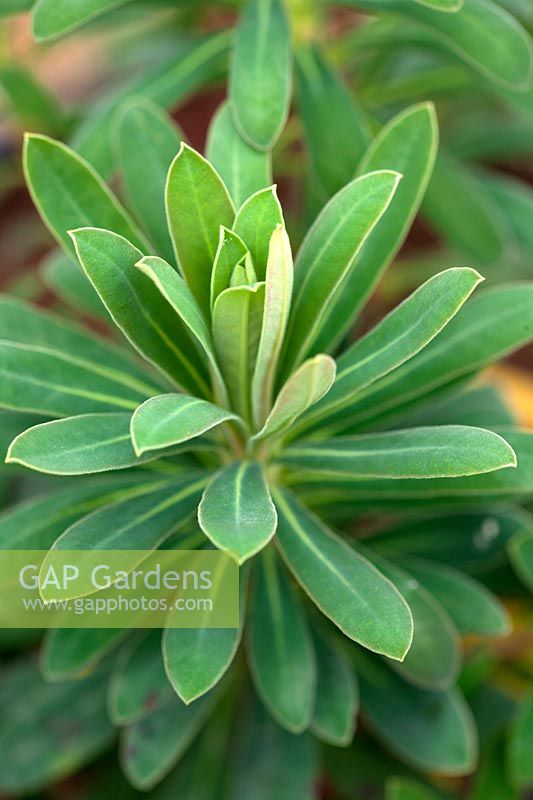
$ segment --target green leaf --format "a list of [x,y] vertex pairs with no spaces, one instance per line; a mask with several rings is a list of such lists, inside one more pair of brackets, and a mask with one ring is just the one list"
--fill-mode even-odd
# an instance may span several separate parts
[[81,517],[104,505],[110,504],[137,492],[141,484],[150,485],[150,478],[145,475],[117,475],[98,480],[88,480],[56,490],[42,496],[38,496],[12,508],[0,515],[1,544],[0,549],[45,550],[52,546],[53,542],[71,525]]
[[269,251],[270,240],[278,225],[284,225],[282,209],[277,196],[276,187],[272,186],[257,192],[245,201],[237,212],[233,226],[233,231],[242,239],[252,256],[254,266],[258,280],[265,280]]
[[404,567],[432,595],[445,610],[462,635],[502,636],[510,632],[511,626],[509,615],[498,599],[480,583],[454,568],[421,560],[408,558],[401,562]]
[[294,372],[279,392],[272,409],[263,427],[252,439],[256,441],[284,430],[291,427],[296,419],[315,403],[319,401],[330,389],[334,382],[336,370],[335,362],[328,356],[321,354],[306,361]]
[[[34,346],[63,354],[77,360],[82,359],[98,367],[106,369],[107,373],[119,383],[144,395],[150,394],[157,390],[159,382],[136,361],[128,350],[117,346],[112,342],[61,317],[28,304],[16,298],[0,295],[0,340]],[[79,269],[75,265],[71,264],[72,269]]]
[[395,586],[407,603],[413,616],[414,628],[413,642],[403,662],[390,664],[408,682],[426,689],[447,689],[456,682],[461,663],[461,657],[458,633],[446,611],[424,586],[419,584],[410,574],[390,560],[386,559],[359,545],[355,548],[369,559]]
[[531,754],[533,743],[533,692],[530,691],[523,700],[521,707],[513,724],[508,749],[508,762],[511,779],[514,785],[519,788],[526,789],[530,787],[533,781],[533,768],[531,762]]
[[27,185],[33,200],[44,222],[68,255],[75,257],[76,253],[68,232],[73,229],[88,226],[108,229],[129,239],[137,247],[146,248],[145,241],[129,216],[93,168],[72,150],[62,143],[41,135],[27,135],[24,142],[23,164]]
[[37,0],[33,8],[32,21],[33,34],[37,41],[42,41],[56,38],[79,27],[84,23],[106,12],[130,2],[130,0]]
[[[80,552],[76,562],[83,568],[83,552],[86,551],[90,563],[91,550],[125,550],[122,567],[125,572],[131,572],[139,563],[138,553],[129,551],[146,551],[146,557],[194,514],[207,479],[194,474],[171,482],[156,483],[151,486],[141,487],[138,494],[103,507],[77,521],[56,540],[43,561],[42,569],[46,570],[53,563],[57,552],[75,550]],[[52,586],[40,586],[41,595],[46,601],[57,599],[57,589]],[[66,593],[62,590],[60,599],[68,599]]]
[[364,717],[375,734],[394,754],[409,765],[426,772],[433,772],[443,775],[467,775],[474,769],[477,756],[477,738],[474,720],[466,703],[458,691],[454,688],[441,692],[422,690],[406,683],[377,659],[369,659],[358,651],[356,662],[361,692],[361,700]]
[[265,283],[257,283],[252,286],[240,286],[227,289],[219,295],[214,305],[212,329],[214,342],[217,355],[231,400],[231,405],[242,418],[249,423],[251,416],[251,407],[250,386],[259,340],[265,297]]
[[267,150],[272,148],[282,131],[288,116],[292,86],[290,29],[281,0],[247,0],[237,32],[234,54],[230,72],[229,95],[232,113],[239,132],[248,143],[260,150]]
[[47,630],[40,650],[41,672],[47,681],[56,681],[70,679],[77,680],[89,671],[122,642],[128,634],[128,630],[105,628],[91,629],[83,628],[77,629],[59,628]]
[[180,269],[203,312],[209,317],[209,310],[211,272],[218,245],[220,225],[231,228],[235,214],[233,204],[226,188],[219,175],[207,160],[183,142],[180,149],[169,170],[166,188],[166,206],[169,229]]
[[352,741],[356,726],[356,717],[359,702],[358,689],[353,668],[341,649],[332,638],[327,639],[322,633],[315,632],[314,640],[317,663],[317,676],[316,699],[311,725],[311,729],[315,736],[325,742],[337,746],[348,746]]
[[107,414],[88,414],[39,424],[24,431],[13,440],[7,453],[6,462],[17,463],[40,472],[57,475],[77,475],[117,470],[140,465],[161,456],[159,453],[142,454],[136,455],[130,436],[130,425],[131,415],[126,413],[109,413]]
[[187,97],[221,76],[226,68],[231,31],[225,31],[212,35],[197,37],[190,35],[175,43],[171,53],[154,67],[146,71],[142,70],[140,77],[128,82],[118,91],[114,89],[91,109],[73,135],[71,145],[106,177],[113,173],[114,165],[111,143],[116,111],[125,98],[132,96],[142,96],[167,109],[174,109]]
[[149,393],[132,387],[122,380],[120,374],[92,362],[74,358],[66,354],[29,345],[0,341],[0,407],[27,411],[53,417],[62,417],[101,411],[134,410]]
[[21,13],[30,10],[35,1],[36,0],[1,0],[0,5],[0,16],[4,16]]
[[[483,263],[495,261],[502,256],[509,233],[497,205],[493,200],[483,181],[464,165],[451,156],[441,152],[436,162],[432,177],[424,198],[423,211],[435,229],[442,235],[449,246]],[[450,197],[454,197],[454,202],[450,204]]]
[[269,186],[272,182],[272,166],[270,153],[258,151],[243,140],[235,127],[228,102],[223,103],[213,118],[209,131],[206,149],[207,157],[221,176],[227,187],[234,203],[238,207],[249,197],[256,192]]
[[108,707],[110,716],[114,724],[120,726],[134,723],[146,716],[172,698],[172,688],[165,674],[161,649],[161,630],[154,630],[142,633],[140,638],[134,639],[122,649],[116,662],[108,689]]
[[360,478],[436,478],[457,477],[480,474],[518,465],[515,454],[509,444],[499,435],[483,429],[464,426],[441,426],[419,428],[349,437],[338,437],[324,442],[292,445],[278,458],[281,462],[304,471],[313,477],[323,474],[356,480]]
[[506,355],[530,341],[533,336],[533,287],[528,282],[501,286],[481,292],[461,309],[434,341],[429,344],[424,350],[388,376],[367,389],[352,406],[350,416],[344,414],[343,430],[355,430],[378,417],[395,416],[402,407],[408,408],[421,398],[455,380],[469,375]]
[[105,692],[108,676],[107,671],[97,671],[81,681],[51,684],[45,683],[33,661],[19,659],[7,669],[3,666],[0,689],[6,688],[11,703],[3,702],[0,726],[0,744],[3,755],[0,765],[0,791],[10,796],[32,795],[61,779],[76,772],[96,758],[112,744],[114,733],[106,713]]
[[[408,778],[393,777],[388,780],[386,784],[386,789],[385,800],[436,800],[436,795],[425,786]],[[427,1],[427,5],[431,4]]]
[[121,739],[120,754],[120,761],[127,778],[135,788],[145,791],[149,790],[159,783],[183,755],[203,726],[212,708],[214,698],[211,694],[209,697],[200,699],[188,706],[175,697],[159,709],[132,726],[126,728]]
[[252,413],[255,425],[259,428],[263,426],[271,410],[275,379],[279,356],[281,351],[289,317],[293,284],[293,264],[290,242],[285,229],[280,226],[275,229],[270,241],[265,283],[265,298],[261,331],[251,387]]
[[300,733],[310,725],[315,701],[316,667],[312,641],[304,613],[298,598],[277,563],[277,555],[271,548],[262,554],[251,610],[251,620],[248,636],[248,651],[250,671],[258,694],[272,715],[281,726],[293,733]]
[[437,400],[430,405],[414,411],[402,417],[400,427],[418,427],[429,423],[437,425],[459,424],[464,425],[477,425],[484,428],[490,428],[514,425],[515,419],[511,410],[506,404],[498,389],[494,386],[485,385],[448,396],[444,396],[442,400]]
[[42,262],[38,273],[46,287],[50,290],[62,301],[76,310],[93,317],[103,319],[106,323],[109,322],[109,316],[97,293],[78,264],[61,251],[54,251]]
[[68,121],[66,116],[53,94],[38,82],[31,72],[19,66],[11,65],[4,65],[0,70],[0,87],[6,96],[21,127],[53,135],[61,135],[67,126]]
[[277,524],[277,514],[270,495],[263,468],[259,463],[248,461],[238,461],[224,469],[213,479],[204,492],[198,511],[198,520],[201,528],[218,549],[227,550],[240,564],[264,548],[274,535]]
[[230,284],[233,273],[238,264],[240,264],[248,252],[246,246],[242,241],[238,235],[221,225],[219,235],[219,242],[215,256],[211,278],[211,285],[210,296],[212,309],[218,297],[225,289],[230,288]]
[[348,637],[372,650],[400,660],[404,658],[411,644],[413,632],[412,618],[408,606],[389,580],[383,576],[364,558],[355,553],[345,542],[330,531],[289,493],[275,490],[274,498],[278,512],[278,528],[277,543],[286,562],[298,581],[324,614],[332,620]]
[[299,251],[295,262],[293,307],[287,332],[283,364],[283,377],[286,379],[295,366],[299,365],[306,356],[316,354],[316,343],[337,293],[346,281],[356,262],[356,257],[373,229],[389,206],[400,178],[397,173],[390,171],[380,171],[365,175],[351,182],[332,198],[311,227]]
[[317,783],[318,755],[315,750],[313,738],[307,734],[294,735],[285,730],[269,717],[260,702],[247,705],[239,730],[243,732],[238,736],[235,756],[230,763],[230,797],[235,798],[262,800],[306,800],[312,797]]
[[170,165],[179,149],[182,135],[167,115],[157,106],[146,98],[134,97],[127,100],[119,109],[116,127],[116,135],[123,179],[129,205],[134,211],[136,216],[161,254],[167,261],[172,262],[174,258],[172,243],[166,222],[164,196],[167,176]]
[[87,228],[71,232],[79,260],[89,279],[99,294],[117,326],[140,353],[179,385],[195,393],[209,394],[205,373],[197,357],[197,350],[169,304],[152,282],[136,265],[142,259],[142,253],[125,239],[112,232],[93,228]]
[[169,264],[157,257],[146,257],[139,261],[136,265],[153,283],[179,317],[185,328],[197,342],[205,356],[214,386],[216,400],[221,404],[227,404],[227,391],[218,365],[212,340],[211,332],[194,296],[186,283],[181,277]]
[[452,268],[432,277],[390,313],[374,328],[343,353],[339,359],[336,379],[326,398],[306,415],[302,425],[303,429],[321,420],[327,425],[343,414],[343,409],[351,404],[361,391],[410,359],[426,346],[447,325],[483,278],[473,269]]
[[533,590],[533,533],[527,531],[513,537],[509,543],[508,548],[509,557],[516,572],[526,586]]
[[310,156],[311,168],[328,199],[351,180],[370,140],[370,129],[363,112],[339,76],[316,46],[305,44],[298,49],[296,61],[297,73],[297,102],[304,129],[306,145]]
[[315,352],[329,352],[341,341],[351,327],[359,311],[382,275],[397,254],[410,228],[423,197],[433,169],[438,144],[438,124],[433,104],[424,103],[406,109],[385,125],[375,138],[359,165],[359,174],[384,169],[394,169],[403,176],[394,194],[384,222],[374,228],[355,259],[346,278],[333,299],[314,347]]
[[[235,657],[241,640],[245,614],[248,577],[248,570],[244,567],[240,572],[240,610],[241,624],[239,628],[210,628],[202,626],[192,629],[168,627],[163,634],[163,654],[166,673],[171,684],[178,695],[187,705],[205,694],[218,683],[230,667]],[[218,595],[213,594],[215,602]],[[228,562],[222,562],[222,567]]]
[[151,398],[137,408],[131,419],[131,437],[134,449],[139,456],[149,450],[158,450],[188,441],[225,422],[238,419],[235,414],[206,401],[193,397],[177,394],[166,394]]

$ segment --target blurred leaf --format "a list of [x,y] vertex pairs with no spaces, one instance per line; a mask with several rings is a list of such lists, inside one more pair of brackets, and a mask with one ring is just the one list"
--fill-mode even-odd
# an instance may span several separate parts
[[386,784],[386,789],[385,800],[436,800],[436,795],[427,787],[419,783],[407,778],[391,777]]
[[275,490],[274,498],[278,512],[278,533],[276,542],[284,559],[296,578],[321,611],[335,623],[348,637],[370,649],[400,660],[404,658],[412,642],[413,626],[411,614],[406,603],[392,584],[373,567],[368,560],[355,553],[349,545],[330,531],[287,491]]
[[146,98],[140,97],[133,97],[124,102],[117,113],[116,134],[120,164],[129,206],[133,209],[140,224],[146,231],[162,256],[172,264],[174,258],[174,253],[165,215],[164,195],[168,170],[180,147],[182,135],[169,117],[156,105]]
[[223,103],[213,118],[209,131],[206,149],[207,157],[221,176],[227,187],[234,203],[238,207],[253,194],[269,186],[272,182],[272,168],[271,157],[269,153],[256,150],[243,140],[235,127],[228,102]]
[[510,559],[518,575],[522,580],[526,586],[533,590],[533,531],[530,531],[516,535],[512,538],[508,544],[508,551]]
[[37,41],[42,41],[55,38],[76,28],[93,18],[125,4],[131,0],[37,0],[33,8],[33,33]]
[[42,133],[59,136],[64,132],[68,124],[67,116],[52,93],[38,82],[31,72],[20,66],[14,65],[5,65],[0,68],[0,87],[6,95],[20,127]]
[[261,150],[271,149],[284,127],[289,110],[292,77],[291,70],[290,31],[281,0],[248,0],[244,8],[243,15],[237,31],[234,54],[230,74],[229,90],[230,104],[235,123],[243,138],[253,146]]
[[61,300],[79,312],[109,322],[109,316],[96,291],[77,263],[60,251],[53,251],[45,260],[40,269],[40,276],[44,284]]
[[316,673],[315,655],[309,629],[300,601],[277,563],[277,554],[270,548],[262,554],[252,604],[248,635],[249,666],[257,693],[278,723],[292,733],[300,733],[310,725],[315,701]]
[[[111,745],[115,734],[108,719],[105,704],[105,692],[108,675],[107,671],[99,671],[80,681],[55,684],[45,684],[33,662],[18,661],[10,667],[11,675],[20,671],[24,683],[19,686],[9,683],[10,704],[3,702],[0,726],[0,746],[3,755],[0,764],[0,792],[15,796],[37,792],[49,784],[78,771]],[[0,692],[4,677],[3,670],[0,674]]]
[[198,520],[201,528],[217,548],[226,551],[241,564],[246,560],[264,548],[274,535],[277,523],[277,514],[271,498],[263,467],[255,461],[236,461],[220,471],[205,489],[198,511]]
[[523,701],[513,724],[509,741],[508,760],[510,775],[513,785],[522,789],[527,789],[533,787],[533,767],[531,756],[533,745],[533,693],[529,692]]
[[140,638],[134,639],[123,647],[116,661],[108,691],[108,706],[110,717],[115,725],[127,725],[138,721],[172,698],[172,687],[165,673],[161,648],[161,630],[154,630],[147,632],[142,632]]
[[358,688],[353,668],[341,649],[332,638],[328,638],[315,630],[314,643],[317,665],[317,676],[316,699],[311,726],[311,730],[317,738],[327,743],[338,746],[348,746],[352,741],[356,726],[356,716],[359,704]]
[[363,112],[340,78],[318,48],[310,45],[302,45],[297,52],[297,103],[304,128],[306,145],[309,151],[311,167],[325,194],[325,199],[329,198],[351,180],[370,140],[369,126]]
[[77,679],[84,674],[113,650],[127,637],[129,632],[123,629],[101,628],[97,629],[79,629],[60,628],[46,630],[40,652],[41,670],[46,680],[53,681],[58,681],[66,679]]
[[453,688],[442,692],[422,690],[406,683],[377,659],[364,656],[361,651],[357,651],[355,661],[360,684],[363,714],[374,733],[401,760],[419,770],[435,772],[441,775],[468,775],[475,766],[477,755],[477,741],[475,725],[469,709],[459,692]]

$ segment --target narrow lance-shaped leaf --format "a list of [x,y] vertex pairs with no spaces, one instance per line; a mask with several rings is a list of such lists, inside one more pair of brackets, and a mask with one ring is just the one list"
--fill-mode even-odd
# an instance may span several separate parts
[[263,427],[252,439],[256,441],[288,429],[301,414],[318,401],[329,391],[335,379],[336,367],[334,360],[327,356],[321,354],[304,362],[288,380],[279,393],[272,409]]
[[182,136],[170,118],[157,106],[146,98],[132,97],[119,108],[116,135],[122,174],[129,204],[161,255],[171,263],[174,259],[172,243],[166,222],[164,197],[167,174],[171,163],[179,149]]
[[108,692],[108,707],[110,716],[115,725],[123,725],[135,723],[172,698],[172,687],[165,673],[161,648],[161,631],[156,629],[143,634],[140,639],[134,639],[124,647],[118,657],[110,680]]
[[[209,628],[205,626],[190,629],[175,627],[168,627],[163,634],[163,653],[165,669],[170,682],[180,698],[187,704],[201,697],[216,685],[231,666],[241,640],[246,610],[246,601],[248,578],[248,569],[245,567],[240,569],[240,613],[241,623],[239,628]],[[215,603],[217,602],[216,583],[210,591]],[[227,569],[228,560],[221,560],[219,570]],[[219,572],[215,576],[220,586],[224,585]]]
[[128,779],[135,788],[145,791],[152,789],[171,769],[179,760],[203,726],[212,708],[215,699],[212,695],[187,706],[176,695],[159,709],[155,711],[148,717],[125,729],[120,746],[120,759],[122,767]]
[[236,415],[209,402],[198,398],[177,394],[165,394],[151,398],[136,409],[131,419],[131,437],[136,453],[140,455],[151,450],[158,450],[188,441],[230,420],[239,420]]
[[146,257],[140,260],[136,265],[152,282],[174,310],[187,330],[196,341],[205,356],[212,380],[216,402],[227,404],[227,391],[218,364],[215,353],[210,330],[200,308],[187,284],[173,268],[159,257]]
[[40,424],[30,428],[17,436],[11,444],[6,457],[6,462],[19,464],[41,472],[58,475],[76,475],[102,472],[127,468],[143,464],[165,454],[153,453],[136,455],[130,438],[130,425],[131,415],[126,413],[97,413],[68,418]]
[[[88,564],[92,563],[90,550],[124,550],[124,558],[121,567],[128,574],[140,564],[138,551],[144,551],[147,558],[151,551],[157,548],[194,513],[207,479],[200,474],[193,474],[188,477],[177,480],[156,483],[150,487],[142,487],[137,496],[132,496],[104,507],[82,518],[65,531],[56,541],[46,555],[42,565],[42,576],[54,563],[56,552],[75,550],[80,551],[76,563],[83,569],[84,552],[87,552]],[[73,599],[68,594],[74,592],[77,597],[84,588],[59,589],[53,586],[40,584],[41,596],[47,601]],[[59,563],[63,562],[59,552]]]
[[5,65],[0,68],[0,88],[6,96],[20,125],[27,129],[31,129],[42,133],[60,136],[65,130],[68,124],[67,116],[52,93],[38,82],[31,72],[21,67],[12,65]]
[[372,419],[390,414],[397,414],[398,410],[412,405],[421,398],[459,378],[469,375],[530,341],[533,336],[533,287],[527,283],[492,288],[480,293],[462,308],[435,340],[404,365],[370,387],[350,406],[349,413],[343,412],[342,430],[358,427]]
[[209,538],[219,549],[227,550],[240,564],[266,546],[276,531],[277,515],[271,498],[263,469],[260,464],[250,461],[238,461],[222,470],[206,488],[198,510],[198,519],[200,526]]
[[284,228],[280,226],[273,232],[270,243],[265,285],[265,297],[261,333],[251,387],[253,423],[258,427],[264,424],[271,409],[276,371],[289,316],[293,285],[293,266],[290,242]]
[[130,0],[37,0],[33,8],[32,23],[33,33],[37,41],[49,40],[76,29],[84,23],[106,12],[130,2]]
[[339,77],[318,48],[303,44],[297,52],[296,62],[297,72],[297,102],[304,127],[306,145],[309,151],[312,169],[327,199],[351,180],[370,140],[370,129],[364,114]]
[[138,351],[179,385],[197,394],[209,394],[207,379],[203,366],[197,357],[197,351],[187,332],[166,300],[148,277],[135,267],[142,257],[142,253],[125,239],[109,231],[89,228],[71,232],[79,260],[90,281],[98,292],[115,323]]
[[[437,231],[442,235],[449,246],[474,258],[479,262],[492,262],[501,257],[505,247],[512,238],[512,233],[482,180],[477,177],[473,171],[448,154],[440,152],[422,206],[423,212]],[[450,197],[454,197],[454,202],[450,204]]]
[[324,614],[330,618],[348,637],[372,650],[399,660],[404,658],[411,644],[413,633],[413,621],[408,606],[393,585],[364,558],[356,553],[345,542],[330,531],[287,491],[275,490],[274,498],[278,512],[278,532],[276,541],[286,562],[298,581]]
[[257,192],[246,200],[238,210],[235,219],[232,230],[242,239],[251,255],[258,280],[265,280],[270,240],[277,226],[284,224],[282,208],[277,196],[276,185]]
[[457,678],[461,662],[461,657],[458,632],[445,610],[434,597],[407,572],[394,562],[384,558],[359,544],[355,548],[370,560],[384,575],[388,577],[406,601],[413,615],[414,631],[413,642],[403,662],[391,662],[391,666],[410,683],[427,689],[444,690],[453,685]]
[[513,537],[508,546],[509,556],[515,570],[526,586],[533,590],[533,535],[529,530]]
[[261,150],[271,149],[281,133],[288,115],[292,83],[291,66],[291,47],[289,26],[281,0],[248,0],[238,28],[230,74],[229,94],[232,113],[239,132],[251,145]]
[[256,192],[269,186],[272,182],[272,166],[270,153],[259,151],[252,147],[244,140],[236,129],[232,117],[229,105],[224,102],[215,115],[209,130],[206,148],[207,157],[223,179],[237,208],[249,197]]
[[226,188],[219,175],[207,160],[187,145],[182,143],[180,150],[170,167],[166,187],[166,204],[168,225],[179,267],[203,312],[209,317],[211,271],[218,244],[220,224],[231,228],[235,214],[233,204]]
[[[61,317],[12,297],[0,295],[0,339],[46,349],[67,356],[88,361],[101,368],[105,368],[116,381],[139,392],[149,394],[155,391],[160,382],[151,374],[146,366],[140,365],[128,349],[120,347],[91,331]],[[92,287],[80,270],[84,280],[92,291]],[[70,267],[75,270],[79,270],[78,266],[71,263]]]
[[248,252],[246,246],[237,234],[221,225],[219,235],[219,242],[213,265],[210,296],[212,309],[217,298],[225,289],[230,288],[231,279],[236,266],[242,261]]
[[530,787],[533,780],[533,768],[531,762],[531,750],[533,743],[533,692],[529,691],[524,700],[513,722],[508,749],[508,764],[512,782],[514,786],[526,789]]
[[445,610],[462,635],[501,636],[509,632],[511,627],[510,619],[504,607],[494,595],[480,583],[462,572],[451,567],[413,558],[402,560],[402,565],[433,596]]
[[277,563],[277,554],[270,548],[261,556],[258,578],[254,591],[248,640],[248,651],[250,668],[257,692],[269,710],[280,725],[293,733],[299,733],[307,728],[311,720],[315,699],[316,677],[316,666],[312,640],[300,602]]
[[361,692],[361,702],[364,717],[375,734],[401,760],[417,769],[445,775],[465,775],[471,772],[476,762],[477,754],[477,736],[475,724],[471,711],[458,690],[454,688],[441,692],[422,690],[406,683],[390,669],[377,659],[370,659],[359,650],[354,656]]
[[87,413],[132,410],[149,395],[149,391],[129,385],[120,375],[93,362],[36,346],[0,341],[0,407],[36,413],[51,417],[61,417]]
[[331,420],[332,415],[351,403],[364,388],[386,375],[420,351],[443,329],[483,279],[474,269],[453,268],[431,278],[388,315],[373,329],[339,357],[336,381],[326,397],[306,415],[302,427],[306,428],[324,418],[326,426]]
[[83,629],[56,628],[47,630],[42,643],[40,657],[41,671],[46,680],[52,682],[63,680],[73,680],[77,681],[90,671],[94,669],[106,656],[120,645],[128,635],[128,631],[124,629],[101,628]]
[[331,638],[327,638],[321,633],[315,632],[314,641],[317,664],[317,685],[316,698],[311,727],[312,732],[324,742],[337,746],[348,746],[352,741],[356,725],[356,717],[359,701],[356,679],[352,666],[341,649]]
[[438,128],[435,110],[431,104],[424,103],[407,109],[399,114],[384,126],[371,144],[359,165],[359,175],[381,169],[393,169],[403,176],[397,188],[387,213],[385,223],[376,226],[357,255],[348,275],[333,299],[313,348],[315,352],[329,352],[343,339],[372,290],[397,253],[408,232],[425,192],[433,167],[437,150]]
[[346,280],[365,241],[388,207],[401,177],[396,172],[382,171],[368,174],[356,179],[335,195],[321,213],[309,231],[300,249],[295,263],[294,282],[294,301],[288,328],[284,353],[282,378],[286,379],[292,370],[308,355],[314,355],[317,339],[339,289]]
[[442,426],[419,428],[349,437],[340,437],[323,442],[294,444],[279,457],[281,462],[316,476],[323,474],[335,475],[355,480],[359,478],[441,478],[474,475],[517,466],[516,456],[511,446],[498,434],[479,428],[464,426]]
[[24,142],[23,163],[26,180],[32,198],[42,218],[52,234],[69,255],[76,257],[76,253],[68,232],[73,229],[88,226],[108,229],[129,239],[136,247],[145,248],[146,242],[126,212],[93,168],[72,150],[65,145],[44,136],[27,135]]
[[215,303],[212,322],[213,338],[217,355],[231,400],[232,406],[245,421],[249,422],[251,418],[250,383],[260,335],[265,293],[265,283],[257,283],[252,286],[240,286],[227,289],[220,294]]

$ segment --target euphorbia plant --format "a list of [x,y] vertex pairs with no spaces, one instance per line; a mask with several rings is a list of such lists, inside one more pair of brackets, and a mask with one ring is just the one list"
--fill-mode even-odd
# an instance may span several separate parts
[[[119,344],[7,296],[0,302],[0,405],[37,416],[9,447],[8,461],[66,479],[66,484],[2,516],[1,547],[70,549],[222,548],[240,564],[242,617],[240,629],[155,631],[138,638],[122,630],[60,630],[46,634],[41,665],[50,687],[39,683],[34,664],[8,673],[0,687],[10,699],[30,685],[33,719],[20,715],[12,698],[0,726],[0,789],[29,792],[91,758],[113,738],[104,705],[122,733],[122,765],[133,785],[168,795],[310,798],[320,763],[315,740],[346,747],[352,741],[360,691],[364,720],[398,758],[424,774],[466,775],[475,766],[477,745],[472,716],[456,684],[461,658],[459,635],[497,636],[509,630],[508,616],[494,595],[466,572],[511,541],[518,568],[528,574],[529,516],[504,508],[471,511],[459,512],[455,506],[506,502],[531,492],[531,436],[509,426],[509,417],[489,390],[467,391],[469,382],[482,368],[532,339],[533,289],[528,283],[478,291],[481,276],[472,268],[452,268],[432,278],[367,334],[348,345],[345,340],[376,283],[399,249],[424,196],[437,151],[437,122],[431,104],[415,105],[391,119],[349,167],[357,174],[337,186],[295,254],[272,179],[271,152],[289,112],[291,68],[288,28],[280,3],[249,4],[232,63],[229,98],[212,121],[205,158],[186,144],[167,116],[145,99],[131,99],[118,110],[110,137],[110,109],[91,144],[109,166],[113,147],[128,212],[84,159],[43,135],[27,137],[24,159],[29,188],[43,219],[68,255],[52,268],[67,298],[120,333]],[[426,515],[370,537],[366,518],[383,510]],[[427,516],[442,504],[455,507],[454,517]],[[246,661],[259,703],[246,687]],[[444,546],[453,533],[454,554]],[[225,746],[229,728],[236,739]],[[239,645],[244,632],[246,660]]]

